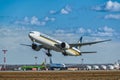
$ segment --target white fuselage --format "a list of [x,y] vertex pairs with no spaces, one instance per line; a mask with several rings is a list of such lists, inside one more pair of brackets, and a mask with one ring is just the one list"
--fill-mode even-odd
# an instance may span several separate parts
[[40,43],[43,47],[43,48],[51,50],[55,50],[55,51],[64,53],[64,52],[68,55],[73,56],[77,56],[81,55],[80,51],[76,48],[75,47],[71,47],[67,49],[63,49],[55,45],[58,45],[62,43],[61,41],[54,39],[46,35],[36,31],[33,31],[29,33],[29,35],[30,39],[34,42]]

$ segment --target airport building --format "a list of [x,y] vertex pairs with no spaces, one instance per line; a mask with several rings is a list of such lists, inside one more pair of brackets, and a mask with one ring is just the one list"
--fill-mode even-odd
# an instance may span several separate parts
[[12,71],[10,70],[14,71],[18,70],[19,71],[24,71],[31,70],[35,71],[48,70],[74,70],[72,71],[81,70],[120,70],[120,65],[117,63],[113,64],[48,64],[44,65],[40,64],[34,65],[36,64],[32,65],[34,64],[24,65],[26,64],[20,65],[6,65],[6,69],[4,69],[4,65],[0,65],[0,69],[1,71],[4,70],[8,70]]
[[34,71],[49,70],[70,70],[74,71],[79,70],[120,70],[120,63],[118,62],[113,63],[115,64],[82,64],[84,63],[78,64],[67,64],[53,63],[51,58],[48,59],[50,59],[49,62],[50,60],[49,64],[47,63],[46,62],[46,61],[41,64],[28,64],[16,65],[4,64],[0,64],[0,69],[1,71],[8,70],[17,71],[15,70],[20,71],[25,71],[30,70]]

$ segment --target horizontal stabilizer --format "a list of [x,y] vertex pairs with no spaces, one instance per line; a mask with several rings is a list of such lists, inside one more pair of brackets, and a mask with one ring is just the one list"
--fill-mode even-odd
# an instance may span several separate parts
[[20,45],[32,47],[32,45],[24,44],[20,44]]
[[96,51],[93,51],[89,52],[81,52],[81,54],[93,53],[98,53]]

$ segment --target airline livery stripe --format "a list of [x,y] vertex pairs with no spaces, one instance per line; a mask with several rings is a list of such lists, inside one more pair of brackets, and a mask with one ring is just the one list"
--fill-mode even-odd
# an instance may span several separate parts
[[56,43],[55,44],[59,42],[56,41],[51,39],[41,35],[39,36],[42,37],[49,41]]

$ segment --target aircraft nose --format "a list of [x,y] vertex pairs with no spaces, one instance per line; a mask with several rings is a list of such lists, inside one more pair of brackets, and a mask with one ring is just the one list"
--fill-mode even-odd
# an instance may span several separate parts
[[29,34],[29,37],[38,36],[40,35],[40,33],[36,31],[33,31],[29,32],[28,36]]
[[32,34],[35,34],[33,32],[29,32],[28,36],[31,38]]

